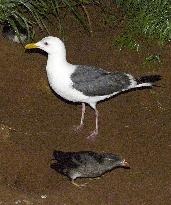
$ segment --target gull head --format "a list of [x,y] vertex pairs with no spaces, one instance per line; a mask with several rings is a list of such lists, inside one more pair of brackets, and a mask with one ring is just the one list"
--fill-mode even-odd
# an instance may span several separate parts
[[64,55],[65,57],[66,52],[64,43],[58,38],[57,37],[50,36],[43,38],[43,39],[36,43],[31,43],[26,45],[25,48],[25,49],[29,49],[38,48],[46,52],[51,55],[52,54],[58,55],[59,56]]

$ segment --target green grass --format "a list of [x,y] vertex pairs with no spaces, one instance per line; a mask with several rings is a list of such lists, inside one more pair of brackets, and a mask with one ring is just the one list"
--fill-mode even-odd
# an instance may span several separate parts
[[121,35],[118,37],[114,38],[113,43],[113,45],[117,47],[121,50],[124,48],[127,48],[133,50],[139,51],[140,47],[140,46],[139,42],[135,40],[135,38],[130,35],[125,33],[126,34]]
[[[35,32],[34,28],[38,26],[41,30],[45,30],[49,34],[48,28],[49,22],[49,16],[52,15],[57,19],[59,30],[63,31],[63,20],[65,16],[68,12],[72,13],[81,25],[88,31],[92,33],[91,19],[87,10],[87,6],[101,5],[105,6],[105,3],[99,0],[0,0],[0,23],[2,24],[8,22],[14,29],[19,36],[18,26],[25,29],[27,31],[28,41],[34,36]],[[113,2],[119,6],[124,11],[126,18],[125,23],[126,27],[122,34],[119,38],[115,40],[114,44],[119,45],[120,43],[120,49],[127,47],[138,51],[141,47],[141,43],[139,42],[137,37],[143,37],[156,40],[162,45],[167,42],[171,40],[171,0],[113,0]],[[111,26],[116,26],[118,22],[114,12],[112,15],[110,12],[110,16],[104,17],[104,23]],[[106,5],[106,9],[110,9],[107,7],[108,3]]]
[[36,25],[38,26],[43,30],[49,31],[45,24],[44,20],[46,16],[46,11],[47,13],[46,7],[44,7],[44,2],[41,0],[27,1],[29,0],[1,0],[0,3],[0,24],[7,23],[12,26],[16,32],[18,36],[19,34],[18,26],[19,26],[27,31],[28,40],[33,37],[34,33],[34,27],[32,26]]
[[49,15],[53,15],[57,18],[59,26],[62,30],[63,25],[62,24],[63,19],[65,15],[65,13],[69,12],[73,13],[75,17],[84,28],[90,32],[91,30],[91,23],[90,19],[89,14],[86,8],[86,5],[93,5],[99,3],[98,1],[92,0],[37,0],[0,0],[0,23],[2,24],[7,23],[13,27],[19,37],[18,25],[22,28],[27,31],[28,41],[34,36],[35,32],[34,27],[37,26],[42,30],[46,30],[47,33],[49,33],[47,25],[46,25],[49,19]]
[[153,63],[158,62],[156,63],[161,63],[161,56],[159,55],[151,55],[146,57],[145,58],[144,62],[145,64],[148,63]]
[[171,40],[171,1],[169,0],[112,0],[118,5],[123,8],[127,17],[127,24],[126,28],[128,32],[132,34],[133,33],[138,36],[139,35],[149,38],[157,40],[160,44],[163,44]]

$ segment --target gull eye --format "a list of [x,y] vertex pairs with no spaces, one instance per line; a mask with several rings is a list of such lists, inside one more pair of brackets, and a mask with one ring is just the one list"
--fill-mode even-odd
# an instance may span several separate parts
[[45,43],[43,44],[47,46],[49,44],[47,42],[43,42]]

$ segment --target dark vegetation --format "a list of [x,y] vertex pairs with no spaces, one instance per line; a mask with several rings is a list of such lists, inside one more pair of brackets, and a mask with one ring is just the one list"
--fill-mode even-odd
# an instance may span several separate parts
[[[0,0],[0,24],[10,24],[19,36],[19,32],[18,25],[27,31],[28,41],[34,37],[35,33],[34,27],[37,26],[48,33],[49,33],[47,23],[51,18],[48,17],[52,16],[57,20],[57,24],[61,33],[63,33],[63,20],[68,12],[71,12],[82,26],[91,34],[93,33],[93,26],[91,22],[91,17],[89,14],[89,8],[93,9],[97,6],[100,7],[105,15],[101,15],[104,19],[104,23],[114,27],[123,26],[124,28],[119,36],[115,37],[115,35],[113,44],[121,49],[125,47],[139,51],[144,45],[144,41],[157,41],[160,46],[165,44],[171,40],[171,1],[167,0],[112,0],[103,1],[101,0],[28,0]],[[159,56],[150,56],[149,60],[158,60]],[[119,10],[117,12],[111,9],[115,6]]]

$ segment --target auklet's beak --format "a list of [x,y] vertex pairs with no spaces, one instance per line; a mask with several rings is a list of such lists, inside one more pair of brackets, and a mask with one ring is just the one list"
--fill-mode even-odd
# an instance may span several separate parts
[[38,45],[35,43],[29,43],[31,44],[27,44],[25,47],[25,49],[29,49],[38,48]]
[[127,163],[125,159],[121,162],[121,165],[126,168],[130,168],[129,164]]

